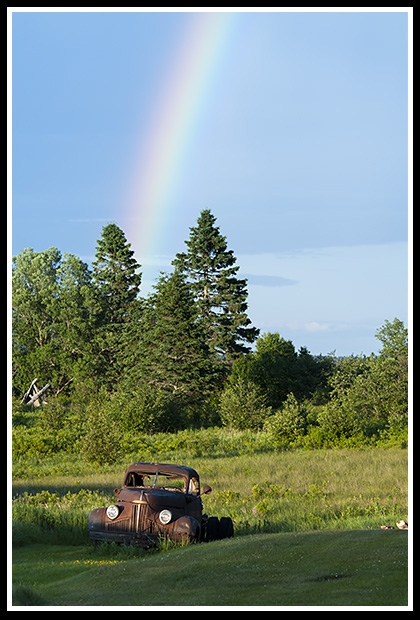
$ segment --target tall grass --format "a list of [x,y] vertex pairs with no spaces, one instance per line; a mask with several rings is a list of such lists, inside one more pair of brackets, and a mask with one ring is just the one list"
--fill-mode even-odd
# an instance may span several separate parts
[[406,451],[370,449],[366,450],[347,450],[339,449],[309,452],[301,451],[273,454],[245,456],[238,459],[228,459],[214,462],[202,460],[200,469],[203,478],[214,476],[214,493],[206,498],[206,509],[219,515],[229,514],[235,519],[237,532],[262,531],[300,531],[329,528],[340,529],[379,527],[384,524],[394,525],[397,518],[407,519],[407,474]]
[[64,494],[55,493],[46,490],[34,494],[24,493],[13,500],[13,546],[20,546],[29,542],[47,542],[51,544],[81,544],[87,542],[87,514],[99,504],[110,499],[100,493],[82,490],[76,493],[68,492]]
[[207,429],[170,435],[158,434],[135,439],[126,449],[125,457],[115,464],[98,468],[83,461],[75,455],[56,455],[42,459],[21,458],[16,461],[13,494],[14,543],[18,545],[42,540],[78,544],[87,542],[87,518],[91,509],[114,502],[113,488],[121,485],[124,468],[133,461],[175,462],[197,468],[203,485],[210,484],[214,491],[203,498],[204,508],[209,515],[233,517],[237,535],[261,532],[285,532],[332,529],[378,528],[382,525],[394,525],[398,519],[407,519],[407,449],[383,448],[277,451],[269,443],[264,433],[232,432],[221,429]]

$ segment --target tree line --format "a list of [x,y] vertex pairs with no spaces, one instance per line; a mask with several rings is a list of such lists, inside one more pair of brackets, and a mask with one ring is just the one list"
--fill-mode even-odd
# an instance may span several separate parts
[[172,262],[173,272],[160,275],[151,294],[144,298],[141,294],[141,269],[123,232],[115,223],[105,226],[97,243],[95,258],[90,267],[75,255],[63,254],[55,247],[39,253],[27,248],[13,259],[12,288],[12,385],[16,399],[23,395],[34,378],[51,385],[50,395],[56,401],[98,403],[107,416],[126,432],[174,431],[183,428],[226,424],[238,428],[269,429],[276,441],[290,444],[311,436],[314,442],[320,428],[341,437],[407,429],[408,361],[407,330],[400,320],[387,321],[376,334],[383,346],[378,356],[338,358],[334,355],[314,356],[304,347],[296,351],[293,343],[276,333],[261,334],[247,316],[247,280],[239,277],[237,261],[210,210],[203,210],[185,243],[185,251],[177,254]]
[[91,269],[75,255],[63,254],[54,247],[40,253],[28,248],[13,259],[12,293],[13,339],[13,387],[20,392],[36,374],[52,384],[55,395],[69,394],[83,384],[96,389],[101,386],[111,390],[124,383],[148,382],[167,392],[182,394],[192,398],[211,389],[225,378],[233,361],[242,354],[246,353],[258,334],[247,316],[247,298],[246,281],[237,277],[236,259],[220,232],[210,211],[206,210],[201,215],[187,242],[187,252],[178,254],[173,262],[173,274],[161,274],[152,294],[145,298],[140,297],[141,269],[122,230],[115,223],[104,226]]

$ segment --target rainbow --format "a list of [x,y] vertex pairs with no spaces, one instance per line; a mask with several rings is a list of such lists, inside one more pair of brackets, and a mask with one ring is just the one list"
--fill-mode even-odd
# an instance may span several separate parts
[[154,117],[149,120],[147,135],[143,135],[139,141],[139,151],[135,156],[134,169],[130,180],[126,211],[122,221],[127,220],[126,234],[141,264],[155,253],[161,239],[165,234],[165,222],[173,205],[171,200],[177,187],[177,183],[184,165],[185,157],[194,135],[194,127],[206,100],[206,95],[218,70],[231,29],[234,13],[222,12],[186,13],[187,28],[180,38],[180,43],[174,54],[167,73],[163,78],[154,108]]

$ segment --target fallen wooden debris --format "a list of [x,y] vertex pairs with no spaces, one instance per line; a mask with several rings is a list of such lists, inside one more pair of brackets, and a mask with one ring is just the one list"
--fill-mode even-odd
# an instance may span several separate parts
[[32,382],[29,388],[21,400],[21,404],[25,404],[29,405],[40,406],[43,402],[43,397],[45,393],[50,386],[49,382],[40,390],[36,385],[37,377]]

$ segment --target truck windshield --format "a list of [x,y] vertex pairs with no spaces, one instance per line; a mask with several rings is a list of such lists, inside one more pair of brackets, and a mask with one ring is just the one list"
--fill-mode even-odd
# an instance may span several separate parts
[[184,478],[180,476],[169,475],[158,472],[157,473],[131,472],[126,477],[125,486],[130,487],[157,488],[163,488],[181,491],[185,490],[185,486],[186,482]]

